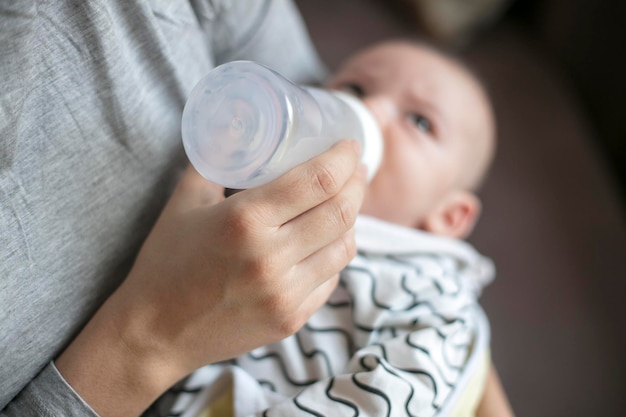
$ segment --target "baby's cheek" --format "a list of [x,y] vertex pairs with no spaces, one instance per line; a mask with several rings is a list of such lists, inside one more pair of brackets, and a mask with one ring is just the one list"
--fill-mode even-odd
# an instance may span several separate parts
[[402,194],[392,188],[386,188],[382,189],[370,184],[363,201],[360,212],[361,214],[370,216],[393,223],[404,225],[409,221],[407,217],[407,209],[411,204],[403,200]]
[[372,215],[373,217],[373,210],[375,206],[375,200],[373,197],[373,191],[370,185],[366,191],[359,213],[362,214],[368,215]]
[[359,213],[362,214],[378,218],[382,220],[393,221],[393,211],[392,206],[386,203],[389,197],[387,193],[370,184],[367,190]]

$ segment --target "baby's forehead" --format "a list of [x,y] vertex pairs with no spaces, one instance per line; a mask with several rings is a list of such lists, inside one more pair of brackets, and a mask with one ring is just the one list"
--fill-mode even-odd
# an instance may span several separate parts
[[[405,41],[400,40],[396,41],[384,41],[373,44],[351,55],[346,63],[358,63],[364,60],[376,59],[382,57],[388,62],[394,63],[397,61],[401,63],[407,62],[405,58],[412,56],[430,56],[445,60],[447,59],[444,54],[436,50],[428,45],[417,42]],[[449,61],[452,65],[452,60]]]
[[344,63],[336,73],[341,74],[348,74],[361,73],[376,78],[387,78],[387,81],[394,81],[398,83],[410,84],[414,83],[427,90],[454,90],[454,92],[467,92],[472,96],[479,97],[485,94],[482,84],[474,74],[458,59],[427,44],[416,42],[399,40],[401,41],[386,41],[375,44],[356,53]]
[[368,47],[356,53],[346,60],[337,73],[357,71],[383,75],[387,72],[399,71],[408,74],[412,74],[416,77],[426,74],[439,74],[444,80],[457,79],[472,88],[476,81],[474,75],[457,59],[427,44],[408,41],[384,41]]
[[379,65],[390,68],[401,68],[407,74],[414,75],[409,79],[404,79],[410,83],[417,79],[421,88],[421,99],[431,100],[436,107],[447,116],[447,122],[463,132],[462,142],[471,147],[471,152],[467,152],[473,162],[481,161],[481,165],[488,165],[495,143],[495,122],[491,102],[487,92],[479,78],[460,60],[429,45],[410,41],[387,41],[369,47],[354,56],[353,67],[368,70],[369,65]]
[[479,78],[459,59],[428,44],[407,40],[391,40],[377,43],[362,50],[349,58],[339,72],[345,71],[349,74],[355,72],[368,74],[376,78],[385,77],[384,85],[405,84],[404,91],[411,91],[411,86],[416,85],[421,99],[432,100],[437,107],[442,107],[441,112],[454,113],[450,118],[460,123],[470,123],[480,131],[491,131],[494,123],[490,99],[486,90]]
[[383,41],[375,43],[361,50],[360,52],[371,53],[369,52],[389,53],[396,52],[425,51],[435,51],[431,47],[427,45],[422,43],[402,40],[390,40],[388,41]]

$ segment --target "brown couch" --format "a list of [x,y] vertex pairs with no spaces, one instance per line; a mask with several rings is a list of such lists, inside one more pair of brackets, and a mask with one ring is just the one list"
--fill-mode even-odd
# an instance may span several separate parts
[[[492,324],[493,357],[517,416],[625,416],[626,404],[622,391],[626,386],[626,227],[617,178],[607,161],[596,123],[582,86],[585,76],[577,76],[559,47],[563,34],[561,25],[560,39],[548,36],[555,9],[549,8],[551,14],[537,19],[537,8],[520,10],[514,3],[510,13],[464,48],[463,54],[486,82],[495,104],[499,129],[499,150],[492,173],[483,190],[484,215],[470,241],[495,260],[498,272],[497,280],[483,293],[482,301]],[[317,46],[331,70],[350,52],[381,39],[416,35],[416,23],[384,0],[296,0]]]

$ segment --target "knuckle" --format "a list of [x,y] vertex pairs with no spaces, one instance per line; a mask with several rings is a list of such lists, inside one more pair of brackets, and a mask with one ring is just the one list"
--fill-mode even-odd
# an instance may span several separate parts
[[332,170],[327,165],[318,164],[313,174],[313,180],[312,184],[313,190],[317,195],[324,196],[329,196],[333,195],[337,193],[339,189],[339,185]]
[[228,212],[224,221],[224,224],[227,228],[230,233],[235,236],[246,236],[253,223],[250,211],[246,209],[244,205],[238,204],[234,204]]
[[340,236],[336,241],[333,242],[331,251],[329,251],[329,255],[325,260],[325,270],[329,275],[338,274],[350,263],[357,253],[357,248],[353,233],[350,231]]
[[342,196],[338,196],[335,200],[333,206],[334,215],[336,220],[344,231],[345,230],[352,227],[356,220],[358,210],[356,206],[349,198]]
[[230,240],[239,244],[241,248],[262,248],[263,246],[265,233],[263,227],[263,223],[258,209],[247,205],[238,203],[233,205],[228,211],[224,217],[221,229],[222,237]]
[[296,332],[304,323],[297,312],[298,307],[291,297],[284,294],[274,294],[266,299],[265,305],[264,305],[266,317],[267,317],[273,332],[280,338],[286,337]]
[[279,273],[279,259],[275,256],[266,255],[253,258],[248,261],[247,270],[249,275],[256,278],[260,285],[262,285]]
[[344,234],[342,241],[345,255],[348,260],[350,260],[356,256],[357,252],[357,248],[355,238],[353,233]]
[[277,330],[279,334],[282,338],[293,335],[295,333],[303,326],[306,320],[303,320],[298,314],[292,314],[287,316],[281,321]]
[[338,262],[343,264],[348,262],[353,259],[356,255],[357,251],[357,247],[353,233],[350,232],[343,235],[340,241],[340,250],[336,253],[340,256],[338,256]]

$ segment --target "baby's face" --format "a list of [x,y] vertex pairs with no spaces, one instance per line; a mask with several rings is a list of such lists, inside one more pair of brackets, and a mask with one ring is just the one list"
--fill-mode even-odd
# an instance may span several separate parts
[[351,92],[360,98],[371,111],[379,124],[384,138],[384,155],[378,172],[369,185],[361,212],[396,223],[411,227],[419,227],[427,215],[437,208],[446,194],[457,188],[469,188],[476,182],[489,161],[492,147],[493,125],[489,104],[480,86],[465,70],[447,58],[426,48],[406,43],[384,43],[366,50],[347,61],[331,80],[330,87]]

